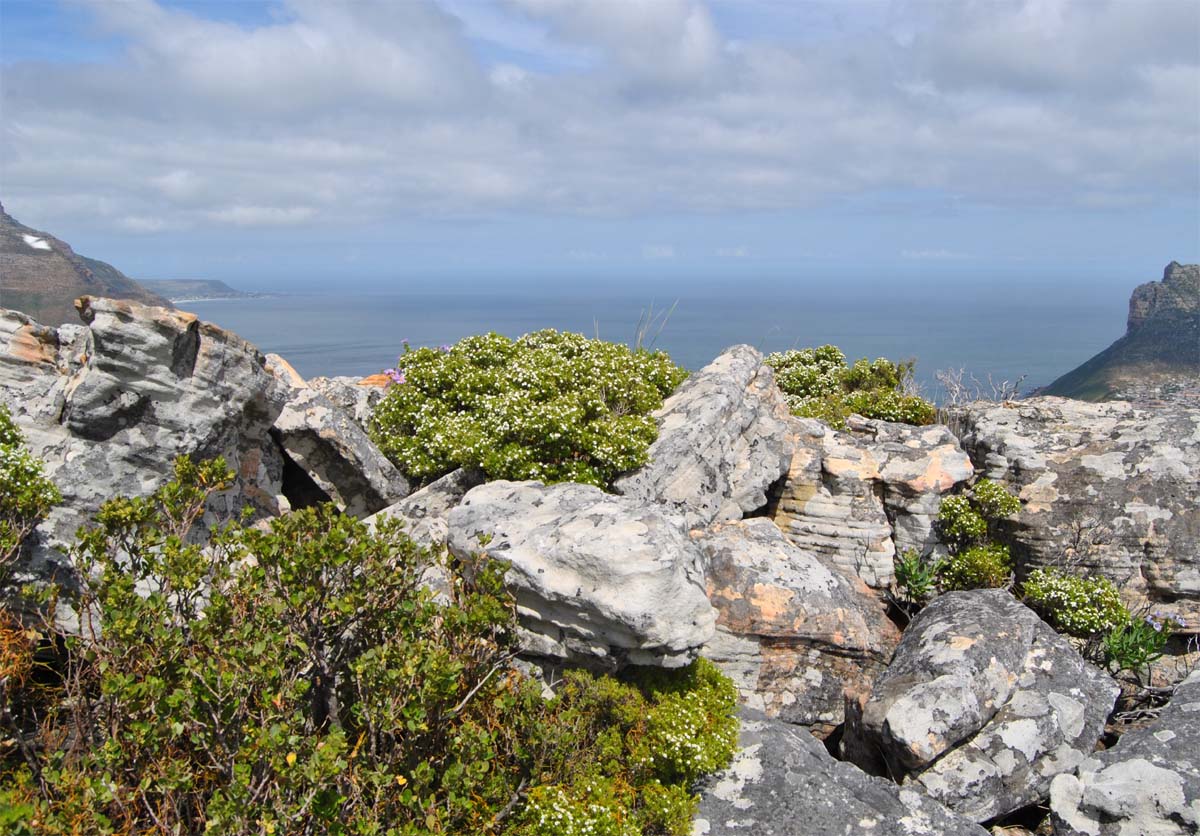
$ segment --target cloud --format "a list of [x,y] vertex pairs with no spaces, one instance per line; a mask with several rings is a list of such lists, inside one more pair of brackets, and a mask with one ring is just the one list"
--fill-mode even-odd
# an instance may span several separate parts
[[739,259],[748,257],[749,251],[747,247],[742,246],[736,247],[717,248],[714,253],[718,258],[735,258]]
[[647,244],[642,247],[642,257],[648,260],[667,260],[674,259],[676,255],[674,246],[669,244]]
[[534,214],[632,218],[866,205],[917,192],[927,201],[1018,210],[1130,207],[1194,196],[1198,187],[1195,150],[1200,139],[1199,7],[1189,0],[1078,3],[1061,0],[792,4],[687,0],[510,0],[484,6],[462,0],[355,3],[290,0],[258,23],[218,21],[149,0],[91,0],[76,7],[120,47],[116,56],[75,63],[6,62],[0,75],[0,170],[7,202],[35,217],[68,216],[120,230],[399,224],[409,219],[475,219]]
[[959,260],[969,258],[968,254],[958,252],[942,248],[937,249],[905,249],[900,252],[901,258],[912,260],[927,260],[936,261]]

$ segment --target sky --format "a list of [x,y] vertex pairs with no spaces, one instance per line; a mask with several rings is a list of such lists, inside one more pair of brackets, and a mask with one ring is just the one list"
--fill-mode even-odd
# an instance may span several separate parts
[[1168,260],[1200,261],[1200,0],[944,0],[937,2],[854,0],[356,0],[0,0],[0,200],[12,215],[140,278],[220,278],[252,289],[461,281],[495,287],[529,278],[570,283],[740,282],[755,278],[864,281],[882,286],[940,276],[970,281],[1104,281],[1123,288],[1158,276]]

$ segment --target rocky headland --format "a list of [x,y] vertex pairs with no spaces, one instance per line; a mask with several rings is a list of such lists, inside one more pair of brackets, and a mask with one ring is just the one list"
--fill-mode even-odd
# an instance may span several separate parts
[[[491,481],[461,469],[416,490],[372,442],[367,423],[388,379],[303,379],[281,357],[267,356],[232,333],[173,309],[89,296],[77,302],[78,324],[51,327],[15,310],[0,311],[0,397],[64,499],[28,540],[17,565],[20,580],[70,582],[64,553],[77,528],[114,495],[146,496],[168,481],[173,456],[225,457],[236,478],[206,509],[212,519],[243,511],[260,520],[328,501],[357,518],[400,517],[417,540],[463,558],[482,550],[512,564],[506,580],[516,599],[523,661],[552,688],[567,667],[617,671],[635,665],[678,667],[702,654],[736,683],[742,705],[742,747],[731,768],[705,783],[693,834],[985,833],[994,824],[1064,834],[1196,833],[1200,829],[1199,696],[1188,643],[1200,632],[1200,410],[1185,403],[1091,403],[1046,396],[1008,403],[980,402],[959,406],[939,424],[920,427],[852,417],[844,430],[792,416],[761,353],[736,345],[682,383],[654,415],[659,432],[646,465],[616,480],[614,493],[575,483]],[[1128,689],[1095,663],[1081,642],[1059,634],[1006,588],[940,594],[912,618],[897,610],[896,558],[907,551],[934,557],[944,552],[935,523],[941,502],[986,478],[1004,485],[1021,499],[1021,510],[1001,521],[997,534],[1012,551],[1017,582],[1039,567],[1067,567],[1115,582],[1127,607],[1170,614],[1183,626],[1154,672],[1136,723],[1112,714]],[[1153,299],[1139,307],[1148,322],[1162,304]]]

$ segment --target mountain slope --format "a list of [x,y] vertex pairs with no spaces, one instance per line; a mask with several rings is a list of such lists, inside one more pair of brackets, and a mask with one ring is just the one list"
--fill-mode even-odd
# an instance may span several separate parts
[[1131,295],[1126,334],[1103,351],[1043,389],[1041,393],[1092,401],[1109,400],[1121,394],[1181,378],[1195,380],[1200,373],[1200,265],[1183,265],[1173,262],[1165,268],[1162,282],[1151,282],[1138,286]]
[[149,291],[107,263],[78,255],[64,242],[46,233],[27,227],[8,215],[0,204],[0,307],[18,310],[47,325],[78,322],[73,300],[82,295],[129,299],[149,304],[171,307],[167,300]]

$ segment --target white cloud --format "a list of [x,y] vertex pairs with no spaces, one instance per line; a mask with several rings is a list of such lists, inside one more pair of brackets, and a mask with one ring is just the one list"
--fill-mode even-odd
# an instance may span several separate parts
[[[209,20],[147,0],[89,0],[87,7],[106,31],[128,45],[119,59],[90,64],[6,64],[0,78],[4,123],[0,140],[0,172],[9,204],[128,229],[388,223],[414,217],[477,217],[520,212],[610,217],[789,209],[915,190],[985,207],[1121,206],[1195,195],[1200,83],[1200,8],[1192,1],[1119,2],[807,3],[794,14],[824,21],[818,28],[773,31],[771,23],[793,7],[749,2],[711,6],[697,0],[519,0],[487,5],[462,0],[353,3],[289,0],[275,20],[256,28]],[[718,25],[732,15],[763,18],[758,30],[732,38]]]
[[648,260],[665,260],[674,259],[676,255],[674,246],[669,244],[647,244],[642,246],[642,257]]
[[900,252],[900,256],[905,259],[914,260],[929,260],[936,261],[957,260],[969,258],[968,254],[963,253],[941,248],[935,249],[905,249]]
[[749,254],[748,248],[744,246],[728,247],[716,249],[714,254],[719,258],[746,258]]

